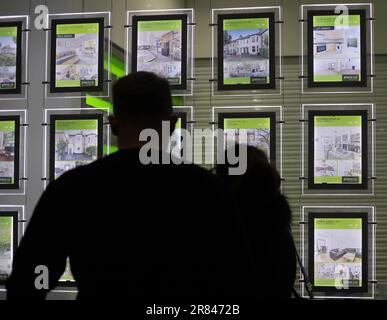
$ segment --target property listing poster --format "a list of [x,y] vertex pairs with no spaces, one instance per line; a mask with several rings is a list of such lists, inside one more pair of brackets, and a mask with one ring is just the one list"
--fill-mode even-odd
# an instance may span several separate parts
[[17,26],[13,26],[1,27],[0,25],[0,91],[6,89],[16,89],[17,83],[17,46],[18,39],[17,38]]
[[362,184],[362,116],[336,115],[337,116],[314,116],[314,184]]
[[158,20],[138,21],[137,48],[137,71],[146,71],[155,73],[167,79],[171,85],[180,85],[182,82],[182,29],[183,20],[179,19],[177,20]]
[[351,288],[362,286],[362,219],[358,218],[316,218],[314,222],[314,286],[321,287]]
[[98,119],[75,119],[73,120],[55,120],[55,168],[54,177],[55,179],[67,171],[76,167],[88,164],[94,161],[98,158]]
[[243,19],[223,19],[223,81],[224,85],[252,84],[266,84],[270,83],[269,39],[269,18],[247,18]]
[[271,140],[270,123],[271,119],[268,117],[264,117],[260,118],[224,118],[224,139],[226,148],[231,144],[239,143],[244,144],[258,148],[265,152],[269,160],[270,158],[270,138]]
[[361,82],[361,44],[361,15],[348,15],[339,17],[336,15],[329,15],[325,16],[313,16],[313,82]]
[[11,272],[13,252],[14,248],[13,247],[13,238],[14,240],[13,232],[14,228],[13,224],[14,222],[12,216],[0,215],[0,280],[5,280],[9,276]]
[[67,24],[56,24],[55,80],[55,87],[59,88],[74,87],[97,87],[101,79],[98,79],[99,71],[99,23],[87,23]]
[[16,122],[12,120],[0,120],[0,186],[5,185],[14,184],[15,180],[15,138]]

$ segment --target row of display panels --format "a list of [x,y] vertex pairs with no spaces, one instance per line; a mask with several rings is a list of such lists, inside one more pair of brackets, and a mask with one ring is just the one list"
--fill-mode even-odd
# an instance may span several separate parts
[[[373,194],[375,177],[374,154],[375,113],[373,104],[365,105],[303,105],[301,117],[302,157],[301,176],[303,194],[331,194],[342,195],[344,191],[353,194]],[[75,113],[76,109],[46,109],[44,119],[44,159],[48,166],[44,166],[43,178],[52,181],[65,172],[78,166],[90,163],[110,153],[110,130],[108,122],[109,111],[104,109],[82,108]],[[282,147],[283,139],[282,128],[284,122],[281,106],[262,106],[260,107],[214,107],[213,112],[213,164],[217,163],[214,155],[236,142],[250,145],[265,151],[272,164],[276,166],[282,176]],[[12,193],[25,191],[26,174],[25,170],[26,154],[27,114],[26,110],[16,111],[0,111],[0,190]],[[177,128],[171,140],[170,150],[175,150],[175,155],[180,156],[181,145],[176,148],[177,143],[182,143],[181,129],[192,129],[192,107],[175,107],[175,112],[179,119]],[[223,131],[215,130],[215,125]]]
[[[213,66],[212,79],[214,92],[253,93],[280,93],[282,84],[282,7],[267,7],[263,8],[212,9],[212,58]],[[302,40],[302,81],[306,80],[306,88],[313,89],[319,88],[318,93],[326,90],[351,88],[360,91],[373,91],[373,44],[372,40],[373,14],[371,4],[352,4],[347,6],[347,13],[337,12],[335,5],[302,6]],[[110,77],[110,12],[96,13],[50,14],[46,31],[46,97],[68,97],[76,93],[91,93],[101,96],[109,95]],[[150,71],[165,77],[169,82],[174,94],[192,94],[194,33],[194,9],[158,11],[127,11],[126,40],[126,72],[141,71]],[[29,24],[28,15],[19,17],[0,17],[0,95],[17,96],[28,83],[26,71]],[[307,73],[304,75],[304,57],[307,62]]]
[[[109,109],[83,108],[55,108],[45,110],[43,122],[44,133],[43,170],[43,176],[44,184],[54,180],[67,171],[79,166],[85,165],[111,153],[111,147],[110,126],[108,122]],[[26,176],[26,164],[28,119],[26,110],[0,110],[0,195],[25,194]],[[178,119],[169,147],[175,156],[179,156],[181,147],[181,129],[190,129],[192,125],[192,107],[174,107],[174,112]]]
[[[374,298],[375,290],[375,207],[342,207],[338,206],[334,207],[314,206],[316,207],[302,207],[301,212],[302,235],[301,239],[302,257],[303,264],[307,267],[308,279],[303,279],[301,287],[303,296],[307,296],[305,289],[306,281],[310,283],[315,297],[326,298]],[[12,206],[4,207],[0,206],[0,281],[3,285],[11,272],[13,258],[19,241],[24,231],[24,207]],[[60,282],[60,286],[69,286],[74,285],[74,280],[71,274],[69,261]]]

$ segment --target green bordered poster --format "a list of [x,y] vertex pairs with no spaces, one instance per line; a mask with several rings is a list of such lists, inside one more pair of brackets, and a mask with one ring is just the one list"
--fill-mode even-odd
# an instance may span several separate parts
[[263,113],[260,112],[256,113],[218,113],[218,125],[220,129],[223,129],[224,135],[224,146],[227,148],[236,143],[245,144],[255,147],[265,152],[268,158],[273,164],[275,161],[275,136],[276,136],[275,132],[276,122],[275,113]]
[[350,10],[348,15],[337,15],[329,11],[309,11],[308,16],[308,53],[309,57],[308,76],[308,83],[310,87],[338,87],[367,86],[366,59],[366,53],[365,10]]
[[52,115],[50,121],[50,180],[56,179],[65,172],[80,166],[88,164],[102,157],[103,149],[103,128],[103,118],[101,114],[95,115]]
[[309,231],[310,239],[309,246],[310,268],[309,272],[313,282],[313,286],[316,291],[362,291],[366,289],[368,280],[367,273],[367,213],[310,213],[309,219],[310,227]]
[[310,184],[310,188],[353,189],[351,188],[362,189],[367,188],[367,116],[366,111],[319,111],[309,113],[310,119],[310,161],[309,166]]
[[78,19],[52,20],[51,61],[51,92],[76,92],[103,91],[103,78],[104,18],[88,18],[86,19]]
[[274,36],[275,38],[274,25],[274,13],[250,13],[248,14],[236,14],[218,15],[218,90],[271,89],[275,89]]
[[16,249],[18,236],[17,232],[18,228],[17,229],[18,221],[17,222],[18,212],[0,212],[0,283],[4,283],[11,273],[13,257]]
[[187,73],[187,15],[159,15],[155,16],[133,16],[132,64],[132,71],[145,71],[152,72],[168,80],[172,89],[181,90],[186,89]]
[[22,44],[21,37],[22,22],[0,22],[0,94],[17,94],[21,92],[21,48]]
[[19,188],[19,155],[20,133],[20,116],[0,116],[0,189],[15,189]]

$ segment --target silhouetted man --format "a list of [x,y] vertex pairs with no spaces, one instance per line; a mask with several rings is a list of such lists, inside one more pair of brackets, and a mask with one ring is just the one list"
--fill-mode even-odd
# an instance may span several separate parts
[[[145,127],[161,131],[161,121],[171,121],[172,130],[177,119],[173,116],[171,95],[168,82],[151,73],[138,72],[118,80],[113,89],[114,116],[110,117],[111,129],[118,139],[119,151],[93,163],[67,172],[55,181],[51,182],[38,203],[15,257],[12,274],[7,285],[8,299],[19,298],[43,299],[48,291],[54,288],[65,269],[66,257],[70,258],[71,270],[78,287],[78,299],[117,299],[159,297],[172,297],[250,296],[253,283],[251,261],[233,205],[225,195],[222,187],[215,176],[193,164],[181,165],[142,165],[139,160],[139,150],[146,142],[139,142],[139,134]],[[49,274],[49,290],[36,290],[34,284],[36,277],[35,268],[40,265],[48,266]]]

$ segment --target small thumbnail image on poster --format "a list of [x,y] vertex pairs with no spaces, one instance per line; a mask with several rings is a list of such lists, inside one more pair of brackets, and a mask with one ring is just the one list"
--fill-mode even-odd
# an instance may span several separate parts
[[98,86],[99,62],[99,23],[80,23],[78,24],[58,24],[56,27],[56,36],[55,87],[61,88],[68,87],[89,87]]
[[223,19],[223,77],[225,85],[246,84],[266,84],[270,82],[269,41],[269,18],[248,18],[244,19]]
[[0,216],[0,280],[5,280],[9,276],[11,272],[13,252],[13,217],[9,216]]
[[258,148],[265,152],[269,160],[270,158],[270,118],[224,118],[224,139],[226,148],[236,143],[245,144]]
[[98,120],[91,120],[56,120],[55,125],[55,179],[67,171],[80,166],[88,164],[96,160],[98,156]]
[[[313,16],[313,55],[314,63],[313,78],[314,82],[357,82],[361,81],[361,36],[360,23],[361,19],[360,15],[354,15],[340,16],[338,23],[338,16],[334,15],[326,16]],[[343,24],[343,21],[349,21]]]
[[0,120],[0,184],[13,184],[15,179],[15,126],[16,126],[15,121],[9,120],[4,121]]
[[339,288],[352,287],[362,287],[362,219],[354,218],[315,218],[314,261],[314,285],[320,287],[335,287]]
[[138,21],[137,52],[137,71],[145,71],[152,72],[167,79],[171,85],[177,85],[181,84],[182,70],[182,20],[163,20],[155,21]]
[[338,115],[336,116],[315,116],[314,153],[314,184],[362,184],[362,116],[354,116]]
[[16,77],[17,61],[17,26],[11,26],[9,27],[0,27],[0,93],[2,89],[15,89],[17,81]]

